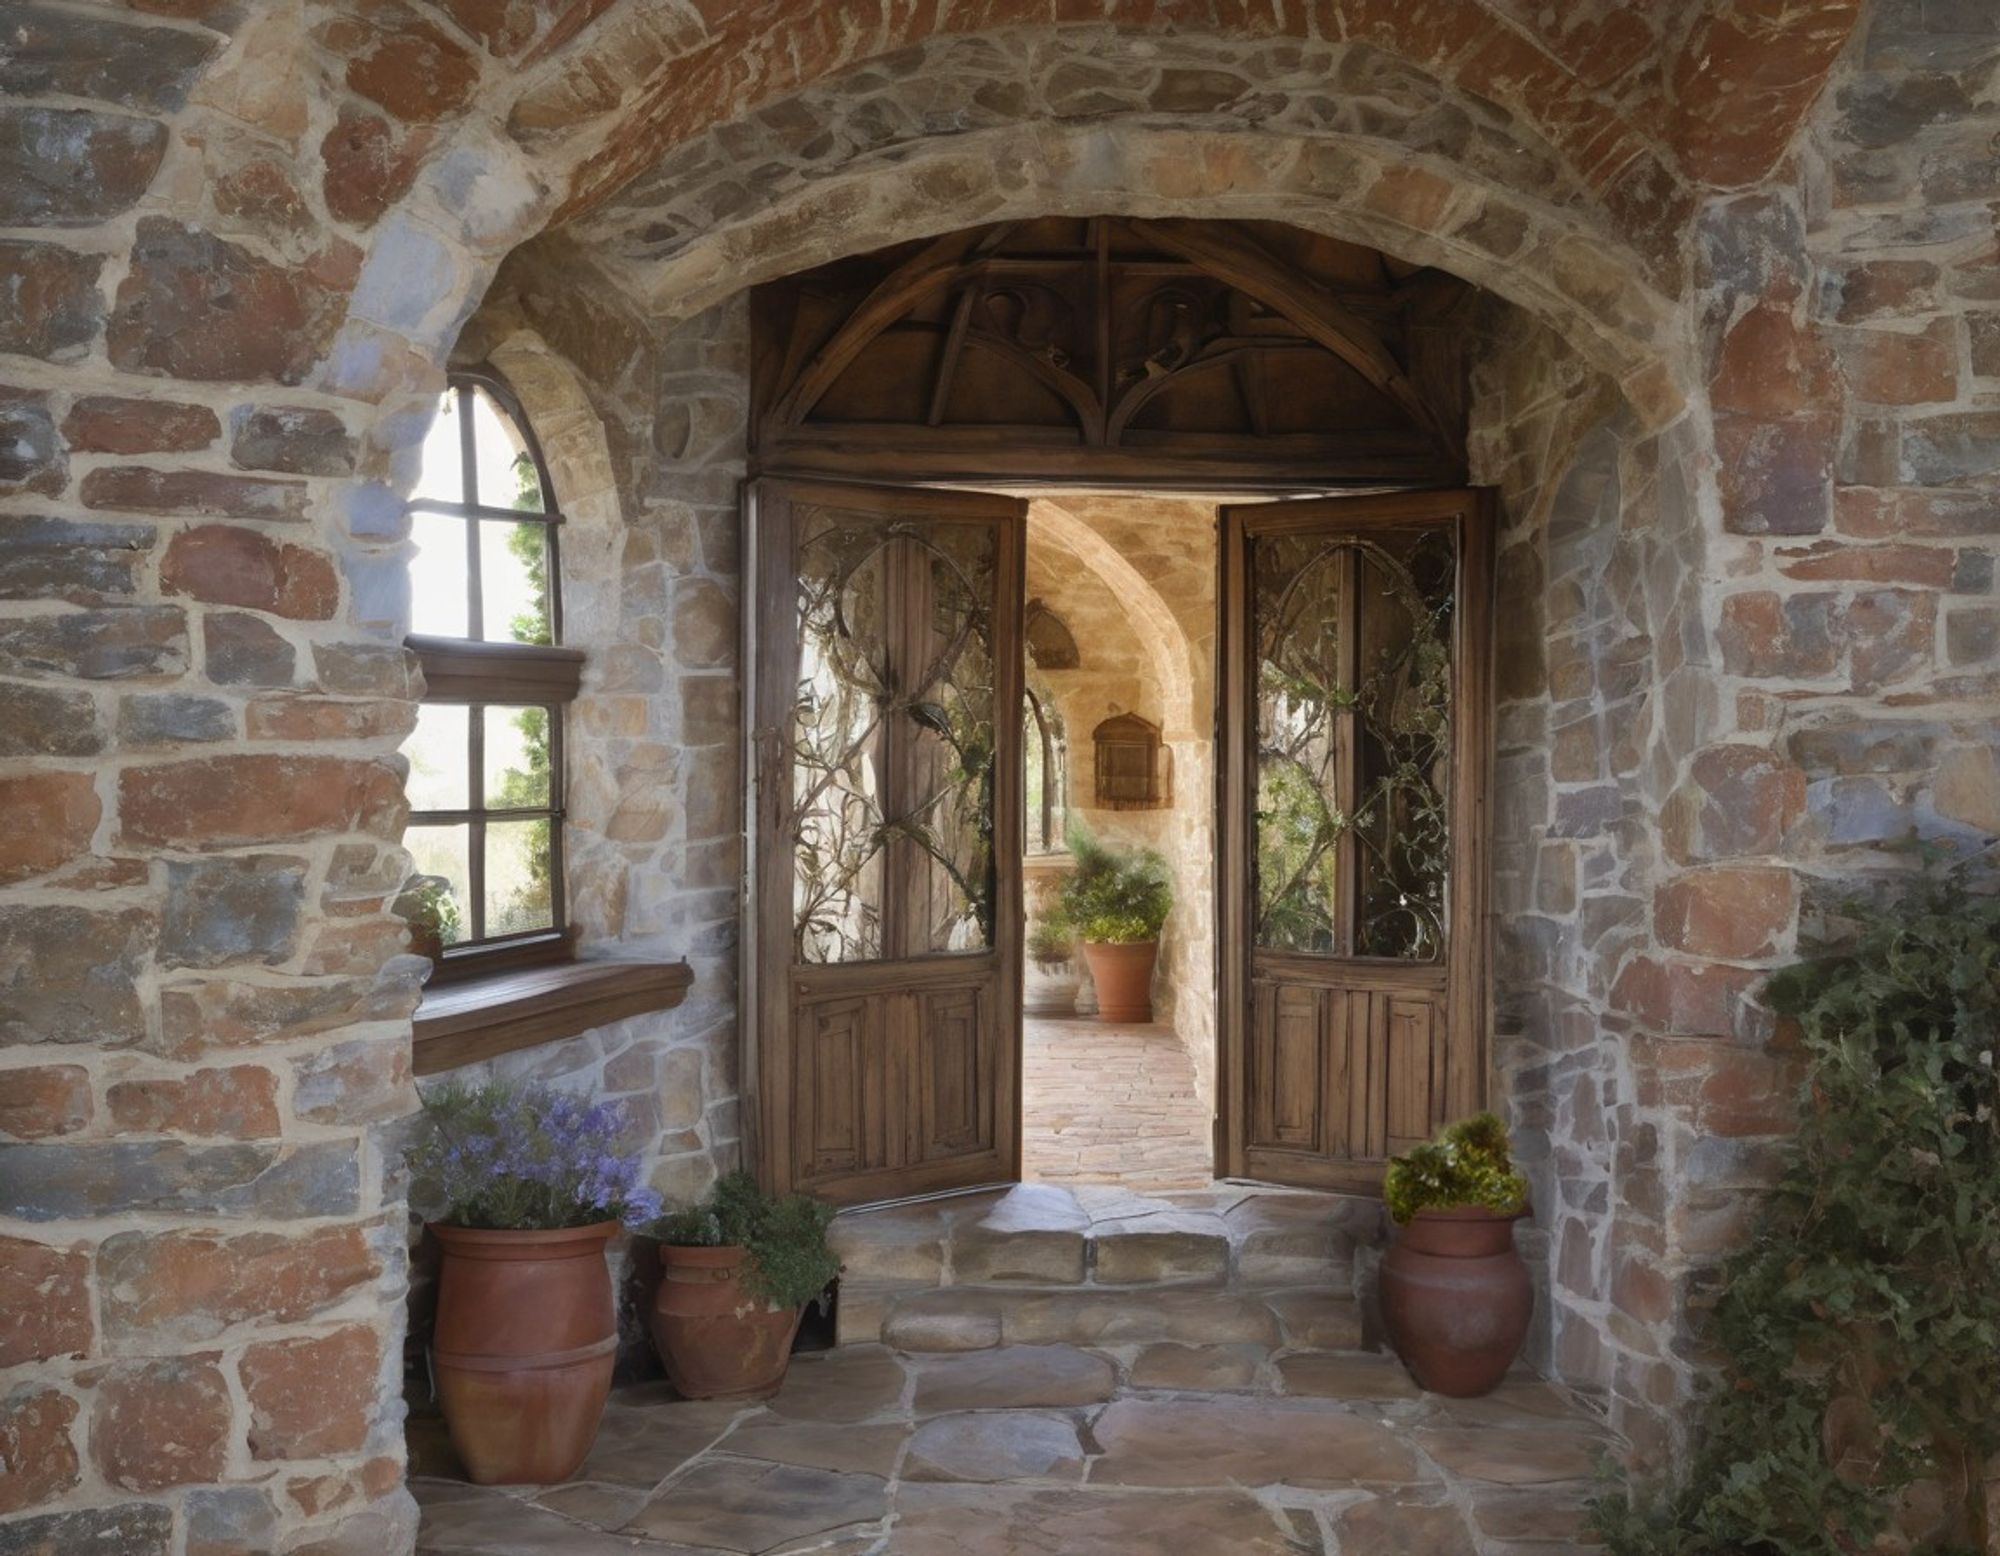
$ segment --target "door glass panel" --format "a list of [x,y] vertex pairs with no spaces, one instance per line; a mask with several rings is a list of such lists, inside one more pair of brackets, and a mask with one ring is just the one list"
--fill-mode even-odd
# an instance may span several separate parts
[[1448,864],[1452,627],[1457,556],[1449,528],[1354,536],[1273,536],[1253,542],[1251,582],[1257,705],[1255,849],[1257,947],[1280,951],[1434,961],[1444,953]]
[[1354,712],[1358,769],[1356,789],[1357,955],[1434,961],[1444,953],[1449,848],[1449,769],[1455,553],[1450,531],[1436,529],[1391,535],[1361,545],[1357,603],[1359,645]]
[[892,538],[886,518],[800,505],[798,551],[799,671],[792,726],[795,957],[801,964],[870,961],[883,955],[885,720],[891,694],[887,612]]
[[1328,954],[1342,948],[1345,922],[1340,889],[1341,839],[1347,830],[1344,711],[1350,702],[1345,604],[1348,547],[1321,536],[1258,539],[1252,547],[1252,621],[1256,658],[1255,944],[1264,949]]
[[993,841],[995,734],[995,655],[994,650],[995,532],[990,525],[940,525],[901,538],[912,558],[912,589],[928,602],[929,633],[911,645],[916,664],[907,711],[911,782],[898,830],[916,846],[911,879],[911,952],[981,951],[993,945],[996,880]]

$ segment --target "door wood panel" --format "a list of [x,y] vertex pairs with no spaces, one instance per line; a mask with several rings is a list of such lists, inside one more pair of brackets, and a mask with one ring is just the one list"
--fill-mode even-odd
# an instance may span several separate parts
[[1020,872],[1002,866],[1021,857],[1021,620],[1026,504],[986,494],[762,479],[747,487],[745,536],[752,600],[745,613],[748,869],[742,973],[747,1155],[765,1186],[851,1205],[1014,1180],[1019,1168]]
[[1485,1106],[1488,1015],[1487,915],[1492,499],[1486,491],[1445,491],[1267,504],[1223,509],[1219,638],[1219,1163],[1225,1174],[1313,1187],[1378,1192],[1386,1159],[1429,1137],[1442,1123]]

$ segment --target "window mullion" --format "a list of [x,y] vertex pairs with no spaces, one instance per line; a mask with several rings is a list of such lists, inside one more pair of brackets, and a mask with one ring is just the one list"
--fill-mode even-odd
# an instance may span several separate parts
[[[1357,713],[1351,702],[1335,714],[1339,745],[1336,764],[1336,802],[1346,822],[1338,838],[1336,859],[1339,918],[1335,953],[1349,957],[1355,955],[1359,897],[1359,867],[1355,809],[1358,797],[1360,757]],[[1358,617],[1361,552],[1358,546],[1349,544],[1342,549],[1338,574],[1339,690],[1351,697],[1358,688],[1361,635]]]
[[475,940],[486,939],[485,843],[486,839],[484,776],[484,730],[485,704],[474,704],[469,708],[468,729],[468,798],[472,816],[468,826],[468,889],[472,898],[471,909]]

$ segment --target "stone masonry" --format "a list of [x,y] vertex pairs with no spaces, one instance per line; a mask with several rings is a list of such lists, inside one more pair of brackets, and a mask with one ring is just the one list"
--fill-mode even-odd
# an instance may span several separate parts
[[387,908],[406,870],[398,745],[411,720],[404,493],[453,350],[499,363],[528,393],[580,516],[579,624],[594,651],[576,759],[585,934],[599,954],[687,954],[699,983],[682,1010],[523,1061],[629,1097],[662,1183],[691,1193],[733,1150],[733,482],[741,447],[741,288],[840,255],[1007,216],[1106,211],[1287,220],[1451,270],[1484,288],[1478,453],[1506,500],[1496,1067],[1535,1169],[1554,1319],[1542,1356],[1646,1455],[1671,1447],[1694,1373],[1685,1314],[1787,1124],[1785,1052],[1755,1001],[1759,978],[1926,837],[1971,846],[2000,833],[2000,627],[1991,554],[2000,529],[1998,13],[1966,0],[1425,0],[865,0],[125,0],[17,0],[0,23],[0,1051],[0,1549],[371,1554],[411,1547],[399,1386],[407,1221],[397,1151],[417,969]]

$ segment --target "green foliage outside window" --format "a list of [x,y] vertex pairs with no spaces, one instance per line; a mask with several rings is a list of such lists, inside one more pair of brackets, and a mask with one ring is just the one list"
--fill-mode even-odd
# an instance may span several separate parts
[[1787,1146],[1778,1182],[1756,1213],[1754,1241],[1720,1269],[1720,1293],[1705,1335],[1722,1362],[1697,1418],[1693,1457],[1682,1479],[1620,1490],[1595,1505],[1596,1524],[1612,1556],[1838,1556],[1877,1549],[1946,1556],[1993,1550],[1993,1512],[1982,1495],[1986,1463],[2000,1448],[2000,1078],[2000,900],[1947,875],[1891,906],[1859,913],[1860,932],[1845,949],[1785,969],[1768,987],[1771,1006],[1797,1021],[1807,1070],[1800,1129]]
[[[486,798],[492,808],[528,808],[546,804],[551,793],[551,748],[548,709],[530,706],[517,711],[513,721],[521,736],[527,767],[510,767],[502,773],[497,792]],[[532,608],[513,616],[509,632],[515,642],[548,645],[553,641],[546,526],[538,523],[510,524],[507,542],[511,554],[521,563],[532,591]],[[552,821],[544,816],[529,823],[526,882],[516,890],[512,906],[524,918],[545,916],[551,911]],[[542,487],[533,461],[525,451],[516,457],[513,467],[518,486],[513,506],[520,511],[539,512]]]

